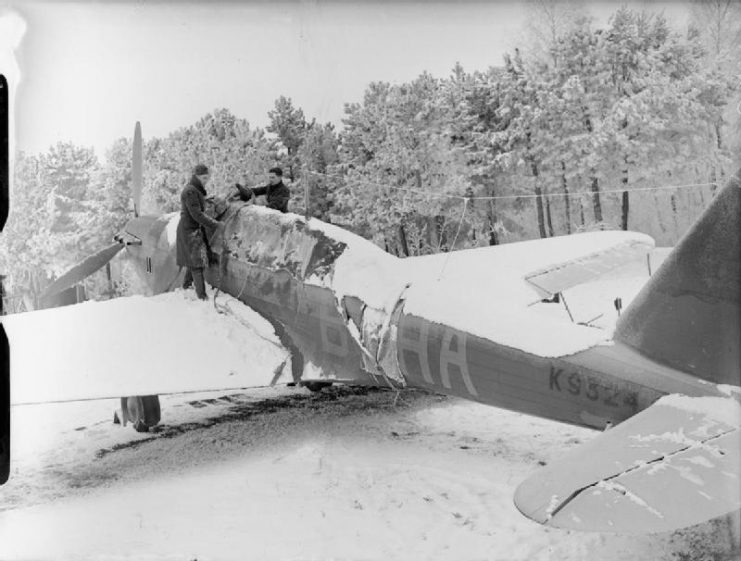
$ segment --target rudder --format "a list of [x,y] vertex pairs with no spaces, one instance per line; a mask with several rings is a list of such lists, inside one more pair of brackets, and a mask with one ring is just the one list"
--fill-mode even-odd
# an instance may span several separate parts
[[714,383],[741,385],[741,170],[739,170],[685,235],[622,316],[616,328],[615,339],[633,348],[653,360]]

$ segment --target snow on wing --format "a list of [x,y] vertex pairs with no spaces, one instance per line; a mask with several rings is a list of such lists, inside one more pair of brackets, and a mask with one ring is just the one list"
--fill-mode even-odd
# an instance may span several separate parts
[[[538,305],[545,294],[590,281],[623,265],[641,264],[641,274],[647,279],[645,260],[654,243],[650,237],[638,233],[613,231],[588,233],[464,250],[439,255],[409,258],[402,261],[412,282],[405,294],[405,312],[491,341],[495,343],[544,357],[558,357],[573,354],[611,340],[611,330],[594,329],[572,322],[563,306]],[[627,300],[635,291],[632,283],[612,293],[596,306],[574,316],[574,322],[586,322],[597,316],[611,317],[615,312],[612,302],[616,296]],[[525,279],[532,274],[547,288],[539,288]],[[571,301],[577,308],[581,308],[581,301]]]
[[179,291],[149,298],[138,296],[75,305],[1,317],[10,343],[11,401],[13,405],[93,399],[267,386],[277,378],[289,357],[268,323],[253,311],[236,301],[230,302],[231,314],[218,314],[212,302],[192,300]]
[[473,277],[482,277],[499,288],[523,285],[523,280],[527,281],[528,296],[524,304],[530,303],[536,298],[543,298],[585,282],[589,282],[632,262],[644,261],[655,245],[651,237],[641,233],[621,231],[600,231],[526,241],[410,258],[404,260],[415,278],[439,278],[443,280],[469,280]]
[[629,533],[663,532],[694,525],[741,508],[741,489],[739,477],[740,451],[741,405],[733,398],[707,397],[693,398],[671,394],[662,398],[648,409],[604,433],[569,455],[536,472],[519,486],[515,495],[515,504],[522,513],[540,523],[566,529]]
[[595,252],[535,271],[526,275],[525,280],[532,285],[543,298],[549,297],[580,284],[598,279],[632,261],[639,259],[645,260],[654,245],[651,240],[642,238],[630,238],[616,243],[609,247],[601,248]]

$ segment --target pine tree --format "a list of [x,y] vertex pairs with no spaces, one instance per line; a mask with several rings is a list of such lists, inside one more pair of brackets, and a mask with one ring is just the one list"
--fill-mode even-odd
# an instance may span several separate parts
[[163,139],[153,138],[145,141],[144,152],[145,165],[144,176],[145,189],[143,208],[151,213],[172,212],[180,209],[180,192],[189,179],[196,164],[203,163],[209,167],[211,178],[208,188],[209,195],[224,196],[234,194],[234,183],[238,182],[250,185],[261,183],[267,169],[275,164],[277,157],[275,142],[267,138],[265,131],[259,128],[253,129],[247,120],[237,118],[225,109],[219,109],[204,116],[192,125],[178,129]]
[[295,190],[291,197],[295,200],[300,197],[301,203],[294,203],[295,207],[306,206],[308,200],[309,207],[305,209],[306,214],[328,222],[332,222],[332,213],[334,205],[334,192],[338,183],[337,173],[339,160],[339,140],[334,127],[331,123],[320,125],[313,122],[305,131],[305,135],[297,154],[297,158],[301,163],[301,179],[298,186],[304,188]]
[[[741,72],[741,0],[693,0],[691,9],[692,21],[692,31],[696,32],[698,38],[705,46],[705,64],[725,76],[739,76]],[[721,115],[717,117],[714,123],[715,144],[718,150],[728,151],[732,163],[719,163],[710,172],[711,181],[716,181],[728,173],[732,173],[735,168],[741,165],[741,87],[736,79],[730,101]]]
[[6,282],[9,292],[14,295],[25,295],[30,305],[34,308],[42,291],[51,281],[84,256],[89,249],[89,225],[97,209],[88,202],[92,180],[100,167],[92,149],[81,148],[68,143],[59,143],[51,148],[48,153],[36,157],[19,152],[16,157],[14,177],[10,194],[10,215],[0,243],[0,263],[7,276]]
[[291,99],[281,96],[275,101],[275,108],[267,113],[271,123],[265,129],[269,132],[275,134],[286,150],[285,165],[288,179],[292,182],[298,179],[298,171],[300,164],[298,153],[304,139],[306,132],[310,125],[306,121],[303,111],[294,107]]
[[400,255],[427,253],[451,248],[454,236],[448,234],[456,230],[462,201],[449,198],[450,194],[461,197],[469,185],[465,167],[465,158],[451,123],[453,111],[446,98],[451,92],[443,87],[443,82],[426,73],[411,82],[392,86],[382,82],[370,84],[366,90],[363,103],[346,105],[345,127],[341,136],[341,158],[345,184],[338,192],[339,212],[368,236],[376,238],[382,246]]

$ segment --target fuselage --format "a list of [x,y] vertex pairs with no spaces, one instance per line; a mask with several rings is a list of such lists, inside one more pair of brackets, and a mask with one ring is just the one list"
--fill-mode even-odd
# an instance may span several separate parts
[[[337,229],[316,228],[296,216],[243,205],[232,205],[221,219],[225,224],[224,237],[212,241],[212,249],[220,259],[205,272],[210,285],[235,297],[271,321],[286,345],[303,356],[302,378],[372,385],[410,386],[572,424],[598,429],[619,423],[651,405],[664,394],[680,393],[692,396],[721,394],[716,385],[654,362],[620,343],[596,345],[565,356],[546,357],[495,342],[477,334],[405,311],[405,297],[416,288],[413,280],[405,281],[402,273],[388,277],[402,280],[389,283],[382,307],[374,296],[342,293],[333,282],[339,256],[369,242],[347,232],[333,237]],[[140,217],[125,228],[143,244],[127,246],[154,294],[174,288],[181,273],[174,262],[175,231],[179,216]],[[397,267],[387,255],[378,253],[379,271]]]

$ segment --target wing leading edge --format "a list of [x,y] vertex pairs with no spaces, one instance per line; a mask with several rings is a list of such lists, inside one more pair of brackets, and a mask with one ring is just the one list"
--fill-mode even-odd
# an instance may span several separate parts
[[741,487],[739,477],[741,430],[741,404],[731,397],[687,397],[674,394],[662,398],[648,409],[604,433],[566,457],[537,472],[519,486],[515,495],[515,504],[522,513],[540,523],[560,528],[593,531],[631,533],[664,532],[700,523],[741,509]]
[[230,313],[218,314],[212,303],[192,300],[180,291],[149,298],[137,296],[6,316],[1,319],[10,343],[11,405],[176,393],[247,388],[271,385],[282,373],[289,356],[275,336],[269,324],[254,312],[237,301],[229,302]]

